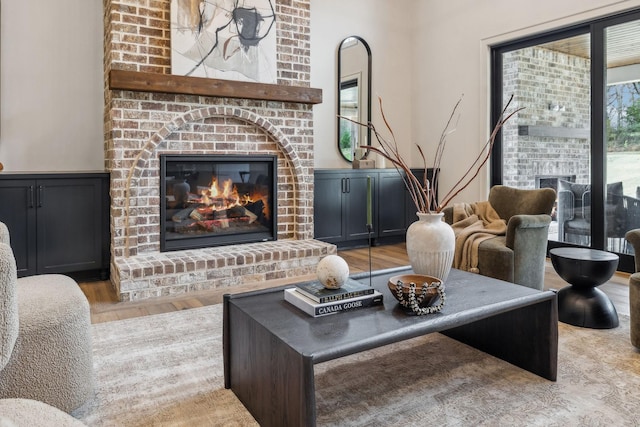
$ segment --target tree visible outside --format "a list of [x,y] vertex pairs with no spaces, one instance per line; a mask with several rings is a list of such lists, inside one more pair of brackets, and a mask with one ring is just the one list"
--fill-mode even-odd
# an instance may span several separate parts
[[353,154],[352,151],[354,149],[352,141],[353,137],[352,132],[352,128],[346,120],[340,120],[340,135],[339,148],[345,158],[349,160],[353,160],[352,157]]
[[608,86],[607,97],[607,127],[608,141],[607,152],[634,151],[640,151],[640,83],[635,82]]
[[636,82],[608,86],[607,113],[607,182],[623,182],[625,195],[636,197],[636,189],[640,187],[640,177],[637,167],[640,156],[640,83]]

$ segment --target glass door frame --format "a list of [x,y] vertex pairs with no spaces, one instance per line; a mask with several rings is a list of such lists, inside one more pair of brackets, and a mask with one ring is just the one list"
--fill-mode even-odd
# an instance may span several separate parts
[[[591,189],[592,193],[591,204],[591,240],[590,247],[594,249],[606,250],[605,205],[607,139],[606,130],[606,39],[605,35],[607,27],[640,19],[640,10],[634,10],[585,23],[496,45],[491,48],[490,69],[490,124],[496,123],[503,108],[503,54],[507,52],[557,40],[586,34],[590,34],[591,55],[590,59],[591,87],[591,128],[590,132],[591,158]],[[503,149],[502,132],[497,136],[490,160],[490,186],[499,185],[503,183]],[[627,254],[618,254],[620,258],[618,270],[628,272],[635,272],[634,256]],[[572,246],[568,243],[548,240],[547,251],[555,247]]]

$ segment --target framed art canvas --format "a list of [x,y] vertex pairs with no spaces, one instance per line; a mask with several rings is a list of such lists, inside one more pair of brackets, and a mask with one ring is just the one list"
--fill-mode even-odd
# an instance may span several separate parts
[[171,0],[171,46],[172,74],[177,75],[270,83],[276,83],[276,37],[274,0]]

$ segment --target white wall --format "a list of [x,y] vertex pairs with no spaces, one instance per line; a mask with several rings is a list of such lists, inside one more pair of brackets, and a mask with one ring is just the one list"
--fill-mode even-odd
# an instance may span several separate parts
[[405,147],[410,147],[413,142],[411,125],[412,67],[411,48],[412,44],[411,11],[403,6],[411,5],[413,0],[390,1],[386,0],[311,0],[311,86],[323,89],[323,103],[314,106],[315,168],[350,168],[351,164],[342,158],[337,147],[337,100],[337,47],[342,40],[351,35],[358,35],[368,42],[372,52],[372,120],[381,132],[385,130],[381,122],[378,104],[378,95],[384,100],[385,113],[392,126],[398,141]]
[[[411,15],[416,21],[413,37],[414,95],[411,121],[416,139],[429,145],[426,151],[432,154],[452,107],[460,95],[464,94],[460,120],[457,131],[449,137],[446,152],[441,164],[442,170],[440,189],[440,196],[450,188],[472,162],[485,142],[490,130],[488,109],[489,93],[489,47],[495,44],[604,16],[640,5],[640,1],[588,0],[538,0],[533,2],[528,0],[478,0],[430,1],[412,0],[414,8]],[[468,201],[485,199],[488,192],[488,168],[484,168],[482,175],[456,199]]]
[[102,0],[68,0],[46,1],[1,0],[0,91],[1,107],[0,134],[0,160],[8,171],[71,171],[104,169],[103,129]]
[[[423,166],[415,146],[418,142],[427,156],[427,166],[433,166],[433,156],[442,131],[455,103],[463,96],[457,130],[448,137],[448,143],[441,165],[440,197],[449,191],[478,155],[489,134],[489,54],[491,45],[581,22],[639,6],[640,0],[619,1],[609,0],[540,0],[533,2],[526,0],[402,0],[393,2],[382,0],[318,0],[311,3],[311,80],[312,86],[323,89],[323,103],[314,107],[315,168],[347,168],[351,165],[342,159],[336,146],[336,49],[342,39],[350,35],[360,35],[370,44],[373,58],[373,98],[382,97],[387,115],[395,133],[403,155],[415,167]],[[488,165],[468,188],[454,200],[485,200],[488,190]],[[379,130],[383,128],[378,107],[373,103],[373,122]]]
[[[488,46],[526,35],[564,26],[634,7],[640,6],[640,0],[540,0],[533,2],[526,0],[395,0],[312,0],[311,5],[311,86],[323,89],[323,103],[314,107],[315,163],[316,168],[341,168],[351,166],[339,156],[336,139],[336,47],[344,37],[355,34],[364,38],[371,46],[373,58],[373,97],[380,95],[405,157],[413,159],[412,166],[420,166],[413,144],[420,143],[431,157],[452,106],[463,92],[464,98],[457,132],[451,135],[442,166],[441,194],[449,188],[474,158],[488,133]],[[0,125],[0,160],[7,170],[80,170],[103,169],[103,139],[102,2],[98,0],[70,0],[27,2],[20,0],[1,0]],[[486,196],[487,179],[483,174],[459,199],[470,200]],[[382,130],[379,110],[374,102],[373,121]]]

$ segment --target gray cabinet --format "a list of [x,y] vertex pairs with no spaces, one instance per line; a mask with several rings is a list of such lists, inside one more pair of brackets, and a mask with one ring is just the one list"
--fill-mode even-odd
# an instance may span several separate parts
[[108,195],[109,181],[107,173],[35,173],[31,174],[3,173],[0,177],[0,220],[7,225],[11,236],[11,245],[15,256],[19,277],[48,273],[68,273],[94,271],[98,278],[108,278],[109,250],[109,200]]

